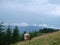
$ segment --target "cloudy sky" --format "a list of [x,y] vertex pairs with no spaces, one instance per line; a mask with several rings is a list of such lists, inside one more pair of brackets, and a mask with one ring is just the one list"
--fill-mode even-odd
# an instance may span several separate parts
[[51,26],[60,27],[60,0],[0,0],[0,21],[4,21],[6,23],[11,24],[15,24],[26,25],[30,24],[39,25],[41,24],[42,26],[42,24]]

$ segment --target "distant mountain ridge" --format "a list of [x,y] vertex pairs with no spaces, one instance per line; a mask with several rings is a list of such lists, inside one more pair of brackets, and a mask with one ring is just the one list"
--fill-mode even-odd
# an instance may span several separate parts
[[[44,28],[49,28],[49,27],[44,27],[44,26],[35,26],[35,25],[29,25],[29,26],[18,26],[19,31],[21,33],[25,31],[27,32],[37,31]],[[12,31],[12,32],[16,25],[10,25],[10,27]],[[8,25],[5,25],[5,31],[7,29]],[[55,29],[54,27],[53,29]],[[50,27],[50,28],[52,28]]]
[[[35,26],[29,25],[31,26],[18,26],[19,32],[21,33],[25,31],[27,32],[38,31],[38,30],[43,28],[44,27]],[[16,27],[12,25],[10,26],[11,30],[12,30]],[[8,26],[5,26],[5,28],[6,30]]]

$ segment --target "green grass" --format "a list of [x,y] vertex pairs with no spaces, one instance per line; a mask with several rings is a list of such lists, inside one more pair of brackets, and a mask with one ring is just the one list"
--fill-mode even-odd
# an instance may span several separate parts
[[19,42],[15,44],[12,45],[60,45],[60,31],[59,31],[57,32],[56,32],[48,34],[41,36],[37,37],[33,39],[29,42],[30,41]]

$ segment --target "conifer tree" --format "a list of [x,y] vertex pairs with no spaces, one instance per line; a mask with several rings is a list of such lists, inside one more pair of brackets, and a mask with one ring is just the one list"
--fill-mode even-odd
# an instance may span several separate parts
[[16,25],[13,31],[12,38],[13,43],[20,41],[18,40],[19,38],[19,30],[17,26]]
[[3,27],[3,22],[0,22],[0,45],[3,45],[4,41],[4,35],[5,33],[3,32],[4,28],[3,30],[4,25]]
[[11,25],[9,25],[6,32],[6,38],[7,44],[10,44],[12,39],[12,32],[10,26]]
[[22,35],[22,42],[24,39],[24,35],[26,32],[25,30]]

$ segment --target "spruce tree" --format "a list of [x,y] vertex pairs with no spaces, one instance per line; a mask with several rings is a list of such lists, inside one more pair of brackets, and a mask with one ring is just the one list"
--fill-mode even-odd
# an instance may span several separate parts
[[4,25],[3,27],[3,22],[0,22],[0,45],[3,45],[4,41],[4,35],[5,33],[3,32],[4,28],[3,30]]
[[24,35],[26,32],[25,30],[22,34],[22,42],[24,39]]
[[17,26],[16,25],[13,31],[12,38],[13,43],[20,41],[18,40],[19,38],[19,30]]
[[9,25],[6,31],[6,38],[7,44],[10,44],[12,39],[11,36],[12,38],[12,32],[10,26],[11,25]]

